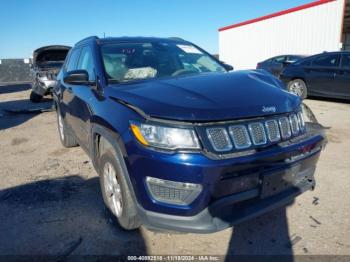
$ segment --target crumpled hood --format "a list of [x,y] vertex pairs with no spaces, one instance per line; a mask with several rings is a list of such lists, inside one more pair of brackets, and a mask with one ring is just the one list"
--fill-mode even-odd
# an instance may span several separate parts
[[115,85],[112,85],[107,94],[109,96],[127,103],[141,110],[146,114],[152,117],[174,120],[191,121],[211,121],[230,120],[268,115],[289,112],[297,109],[300,105],[300,98],[285,91],[281,82],[268,73],[258,70],[250,71],[238,71],[230,73],[211,73],[192,76],[185,76],[174,78],[148,80]]
[[[38,66],[38,64],[40,64],[42,55],[45,53],[49,54],[50,52],[53,54],[55,54],[55,52],[62,52],[66,54],[66,56],[71,48],[70,46],[58,45],[50,45],[52,46],[47,46],[41,47],[33,51],[33,62],[32,60],[33,66]],[[61,67],[64,61],[64,59],[60,59],[58,62],[56,58],[54,61],[55,62],[59,64],[55,66],[53,64],[52,67]]]

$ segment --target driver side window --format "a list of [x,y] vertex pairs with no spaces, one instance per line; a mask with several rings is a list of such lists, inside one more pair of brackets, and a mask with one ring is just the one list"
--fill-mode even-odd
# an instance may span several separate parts
[[69,57],[69,59],[66,65],[66,68],[65,68],[67,72],[74,70],[76,70],[77,63],[80,53],[80,48],[75,48],[77,49],[73,49]]
[[82,50],[79,60],[77,68],[78,69],[87,71],[89,75],[89,81],[95,81],[96,79],[95,74],[95,70],[92,52],[90,47],[89,46],[85,46]]

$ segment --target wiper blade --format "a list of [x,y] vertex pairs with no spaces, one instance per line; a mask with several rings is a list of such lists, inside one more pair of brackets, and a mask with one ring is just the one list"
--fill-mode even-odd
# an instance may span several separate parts
[[120,83],[120,81],[116,79],[108,79],[108,83],[115,84]]

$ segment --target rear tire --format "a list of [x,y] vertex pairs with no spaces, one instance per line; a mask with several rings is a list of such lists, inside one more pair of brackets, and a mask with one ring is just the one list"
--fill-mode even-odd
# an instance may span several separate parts
[[43,96],[38,94],[33,91],[31,91],[30,96],[30,101],[34,103],[38,103],[42,100]]
[[132,230],[140,227],[140,221],[137,214],[137,210],[125,177],[128,174],[125,174],[121,165],[120,160],[114,151],[109,147],[106,151],[102,153],[98,162],[98,171],[100,179],[101,190],[104,202],[107,208],[107,214],[113,222],[115,222],[125,230]]
[[60,140],[63,146],[67,148],[78,146],[77,140],[75,138],[67,128],[59,108],[57,105],[56,109],[57,115],[57,123]]
[[305,82],[301,79],[295,79],[291,81],[290,81],[287,86],[289,92],[298,96],[302,98],[302,99],[306,99],[307,97],[307,86]]

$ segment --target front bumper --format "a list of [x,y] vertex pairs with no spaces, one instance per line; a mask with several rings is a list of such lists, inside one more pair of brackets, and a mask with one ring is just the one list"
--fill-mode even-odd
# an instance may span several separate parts
[[[188,217],[184,216],[177,216],[164,214],[148,211],[139,206],[139,215],[143,223],[148,229],[157,231],[163,230],[198,233],[211,233],[220,231],[273,210],[279,207],[285,206],[293,201],[295,197],[308,190],[314,187],[314,180],[313,182],[300,184],[299,187],[292,188],[278,195],[266,199],[253,202],[249,202],[249,199],[259,198],[259,190],[255,189],[227,197],[223,198],[220,202],[213,204],[196,215]],[[248,203],[241,204],[246,201]],[[221,212],[225,211],[225,215]]]
[[33,92],[34,92],[39,95],[43,96],[49,94],[56,84],[56,80],[44,79],[40,78],[36,78],[32,86]]
[[[135,143],[128,143],[126,149],[128,153],[127,164],[129,174],[138,208],[138,212],[143,224],[147,227],[154,230],[162,229],[186,232],[207,233],[218,231],[292,202],[295,197],[305,191],[314,188],[315,182],[313,176],[320,153],[326,142],[324,133],[318,132],[310,132],[306,139],[295,142],[266,149],[251,155],[228,159],[214,160],[207,157],[202,154],[188,153],[182,153],[168,154],[147,149]],[[159,202],[152,198],[147,189],[145,180],[147,176],[181,182],[202,184],[203,190],[200,195],[189,206],[182,206]],[[257,172],[259,179],[259,184],[255,187],[248,190],[236,191],[232,194],[220,194],[227,191],[227,185],[234,184],[236,178],[250,175]],[[282,175],[297,167],[296,174],[300,174],[304,177],[296,183],[281,179]],[[271,186],[263,186],[266,180]]]

